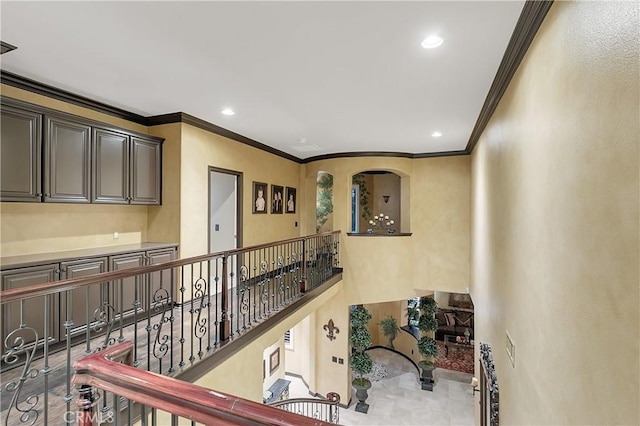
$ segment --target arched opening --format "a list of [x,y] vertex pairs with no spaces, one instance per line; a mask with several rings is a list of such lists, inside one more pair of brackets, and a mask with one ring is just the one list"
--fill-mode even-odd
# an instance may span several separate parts
[[382,170],[370,170],[355,174],[352,179],[351,198],[352,213],[351,218],[351,232],[356,233],[383,234],[393,234],[401,232],[402,226],[402,177],[393,172]]

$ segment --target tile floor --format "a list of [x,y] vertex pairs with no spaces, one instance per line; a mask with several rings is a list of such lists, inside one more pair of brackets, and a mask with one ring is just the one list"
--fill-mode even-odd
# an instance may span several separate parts
[[[355,397],[348,409],[340,408],[340,425],[474,425],[474,397],[470,383],[472,374],[440,369],[435,370],[436,385],[433,392],[421,391],[417,370],[408,360],[393,352],[379,348],[368,351],[374,361],[383,364],[388,372],[387,377],[372,383],[367,402],[370,406],[368,414],[355,412]],[[291,380],[290,389],[290,398],[309,397],[308,389],[299,377],[287,376],[287,380]]]

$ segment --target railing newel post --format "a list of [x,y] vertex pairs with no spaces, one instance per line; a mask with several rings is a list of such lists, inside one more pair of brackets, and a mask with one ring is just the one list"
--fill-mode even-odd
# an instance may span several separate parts
[[220,338],[220,342],[228,342],[230,335],[230,323],[229,319],[230,303],[228,291],[228,260],[229,256],[228,252],[224,252],[222,259],[222,273],[221,304]]

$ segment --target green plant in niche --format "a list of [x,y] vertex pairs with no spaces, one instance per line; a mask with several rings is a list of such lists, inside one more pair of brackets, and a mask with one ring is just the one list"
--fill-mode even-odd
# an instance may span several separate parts
[[333,211],[333,176],[328,173],[320,173],[317,183],[317,204],[316,217],[317,221],[316,228],[316,232],[319,232],[322,227],[327,221],[329,216]]
[[394,349],[393,342],[396,336],[399,329],[397,321],[394,317],[387,315],[384,319],[380,321],[380,325],[382,329],[383,333],[389,340],[387,347]]
[[373,363],[369,354],[364,351],[372,344],[372,338],[367,326],[372,316],[367,309],[360,305],[351,310],[350,317],[351,327],[350,340],[353,350],[351,357],[350,364],[357,377],[353,382],[356,386],[363,386],[370,385],[369,380],[363,377],[366,374],[370,373],[372,368]]
[[357,184],[359,187],[359,203],[361,210],[361,217],[367,221],[371,219],[372,215],[371,211],[369,207],[369,197],[370,193],[367,188],[365,175],[361,173],[353,176],[352,181],[353,184]]

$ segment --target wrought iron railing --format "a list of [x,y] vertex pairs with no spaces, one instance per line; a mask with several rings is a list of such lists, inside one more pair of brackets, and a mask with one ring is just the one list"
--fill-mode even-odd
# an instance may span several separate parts
[[[104,351],[87,356],[74,363],[75,375],[72,383],[81,386],[77,417],[79,426],[98,426],[102,423],[131,425],[134,417],[132,411],[139,411],[142,425],[168,424],[177,425],[181,419],[188,419],[193,424],[197,423],[207,425],[284,425],[299,426],[316,425],[320,426],[333,424],[323,421],[319,416],[305,416],[211,390],[200,386],[131,367],[133,347],[132,342],[123,342]],[[101,395],[101,391],[108,391],[113,397],[113,410],[105,414],[96,409]],[[326,405],[336,413],[338,408],[333,402]],[[149,407],[154,409],[155,416],[149,414]],[[335,399],[339,401],[339,395]]]
[[[119,342],[129,340],[133,342],[132,364],[137,368],[169,376],[175,376],[197,370],[200,362],[225,346],[300,299],[339,272],[339,231],[326,233],[147,266],[8,290],[0,292],[0,306],[3,320],[2,341],[2,386],[1,411],[4,424],[59,424],[51,416],[72,412],[72,362],[85,355],[101,351]],[[42,302],[43,315],[41,324],[26,322],[25,300],[35,299]],[[12,329],[7,329],[9,315],[20,324]],[[102,412],[110,410],[107,397],[101,398]],[[80,319],[77,312],[85,312]]]
[[330,392],[326,395],[326,399],[306,398],[294,398],[272,402],[267,405],[304,416],[335,424],[339,424],[339,409],[340,395],[334,392]]

